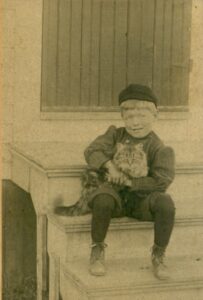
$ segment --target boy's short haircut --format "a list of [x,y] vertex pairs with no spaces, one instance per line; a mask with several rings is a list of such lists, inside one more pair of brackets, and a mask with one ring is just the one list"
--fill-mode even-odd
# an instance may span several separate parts
[[134,99],[132,100],[133,99],[122,102],[120,106],[122,116],[124,112],[129,110],[140,109],[145,109],[149,110],[152,114],[156,115],[157,111],[157,109],[154,103],[146,101],[142,101]]

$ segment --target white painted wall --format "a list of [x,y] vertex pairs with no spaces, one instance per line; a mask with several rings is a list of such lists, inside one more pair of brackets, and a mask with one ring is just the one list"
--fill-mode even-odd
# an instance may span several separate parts
[[[67,141],[71,143],[83,141],[85,143],[106,129],[112,122],[111,120],[84,120],[85,114],[83,112],[83,120],[78,119],[74,120],[67,119],[63,120],[42,120],[40,113],[41,64],[42,19],[42,0],[4,0],[3,6],[4,14],[4,32],[3,49],[5,50],[3,66],[6,71],[4,78],[4,95],[3,108],[4,117],[3,121],[4,141],[4,146],[11,142],[21,141],[25,142],[36,141]],[[189,147],[196,146],[187,152],[191,159],[196,158],[200,151],[195,151],[197,142],[203,139],[203,86],[202,82],[203,74],[203,39],[201,38],[203,31],[203,0],[193,0],[192,17],[192,25],[191,58],[193,61],[193,67],[190,76],[190,94],[189,98],[190,108],[190,114],[186,120],[161,120],[156,126],[158,133],[166,140],[173,144],[183,145],[182,141],[190,141]],[[10,177],[10,157],[8,151],[4,150],[4,177]],[[115,120],[113,124],[120,125],[121,121]]]
[[2,28],[3,35],[2,36],[2,51],[3,55],[2,64],[2,89],[3,93],[2,109],[2,121],[3,149],[3,178],[10,178],[10,156],[5,146],[13,140],[13,122],[14,124],[13,115],[14,89],[15,85],[15,76],[14,72],[15,66],[15,13],[16,15],[14,1],[9,1],[4,0],[2,4],[2,13],[3,17]]

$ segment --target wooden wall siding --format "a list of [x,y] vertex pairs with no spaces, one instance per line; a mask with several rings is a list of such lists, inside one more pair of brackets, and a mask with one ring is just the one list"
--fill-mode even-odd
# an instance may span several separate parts
[[188,96],[189,64],[190,66],[190,38],[191,8],[191,1],[183,0],[156,0],[156,12],[154,36],[154,51],[153,74],[153,87],[160,101],[161,105],[169,106],[172,105],[177,105],[181,106],[187,104]]
[[134,82],[146,84],[152,87],[159,98],[161,106],[183,106],[187,104],[188,92],[191,4],[191,0],[44,0],[43,45],[42,74],[42,110],[46,111],[81,110],[91,110],[98,109],[111,110],[117,106],[117,98],[119,91],[129,83]]

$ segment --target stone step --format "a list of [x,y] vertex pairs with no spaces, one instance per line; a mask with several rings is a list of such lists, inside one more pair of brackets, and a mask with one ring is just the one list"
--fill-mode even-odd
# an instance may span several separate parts
[[[172,185],[169,187],[168,192],[174,200],[176,207],[176,215],[179,217],[184,217],[188,215],[197,216],[203,216],[203,203],[202,199],[203,191],[203,169],[202,165],[184,165],[180,166],[180,164],[176,172],[176,177]],[[49,179],[49,204],[51,209],[56,198],[61,198],[63,204],[68,206],[73,204],[79,199],[81,192],[80,175],[84,168],[75,167],[63,170],[56,170],[52,172],[48,173]]]
[[107,270],[107,274],[102,277],[95,277],[90,275],[88,271],[88,260],[84,259],[76,262],[68,263],[60,266],[59,277],[61,298],[65,300],[89,300],[87,299],[96,300],[141,300],[169,300],[173,299],[178,300],[189,300],[193,299],[198,300],[203,299],[203,256],[171,256],[166,261],[171,278],[166,281],[161,281],[155,278],[151,271],[151,264],[149,260],[144,257],[135,258],[113,259],[106,262]]
[[[64,217],[53,215],[48,215],[48,249],[49,253],[53,253],[60,257],[61,261],[71,261],[89,257],[91,241],[90,228],[91,215],[76,217]],[[150,250],[153,243],[153,222],[141,222],[134,219],[124,217],[126,218],[120,218],[112,219],[106,240],[107,245],[106,254],[109,259],[114,258],[149,256]],[[184,255],[190,253],[190,255],[197,255],[202,252],[203,246],[203,217],[196,218],[190,217],[185,218],[177,218],[175,224],[173,233],[168,247],[167,252],[173,255],[179,254]]]
[[[78,149],[74,148],[75,149],[69,152],[70,148],[69,144],[60,143],[46,144],[32,143],[28,145],[22,144],[20,148],[12,148],[12,154],[15,158],[12,168],[12,180],[19,186],[32,194],[36,193],[36,183],[44,179],[45,183],[43,187],[41,198],[37,204],[37,209],[44,212],[47,212],[47,207],[52,208],[56,198],[61,198],[64,205],[72,205],[77,201],[81,194],[81,188],[80,177],[85,168],[84,161],[79,159],[74,150],[77,152]],[[172,196],[176,204],[177,212],[177,216],[181,217],[189,215],[197,216],[201,216],[203,212],[203,203],[202,199],[203,191],[203,162],[195,155],[196,160],[184,162],[179,157],[176,169],[176,177],[173,183],[169,188],[168,191]],[[183,147],[183,154],[188,151]],[[193,153],[197,154],[193,148]],[[32,167],[32,169],[28,163],[28,160]],[[24,170],[19,173],[19,169]],[[43,199],[47,199],[48,200],[43,202]]]
[[198,216],[203,215],[203,203],[202,199],[203,191],[203,172],[197,167],[189,169],[189,168],[182,169],[176,172],[176,177],[174,181],[167,191],[172,197],[175,203],[176,207],[176,216],[184,216],[191,215]]

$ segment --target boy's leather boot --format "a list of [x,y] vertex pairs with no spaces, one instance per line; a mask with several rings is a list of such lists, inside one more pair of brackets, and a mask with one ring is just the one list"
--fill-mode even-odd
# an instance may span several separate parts
[[160,280],[166,280],[170,278],[167,268],[164,264],[164,261],[165,247],[160,247],[156,245],[155,244],[152,248],[152,252],[151,256],[153,272],[155,276],[156,277]]
[[104,260],[104,249],[107,245],[103,243],[95,243],[90,247],[92,247],[90,259],[90,263],[89,270],[92,275],[97,276],[101,276],[105,275],[106,271]]

